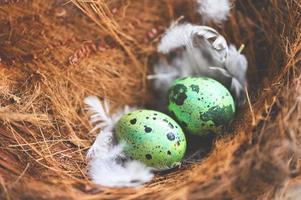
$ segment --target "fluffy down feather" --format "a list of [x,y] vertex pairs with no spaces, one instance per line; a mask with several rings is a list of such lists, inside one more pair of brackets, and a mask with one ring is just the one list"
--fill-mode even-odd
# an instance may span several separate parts
[[92,179],[92,181],[98,184],[109,187],[138,187],[149,181],[154,177],[150,169],[143,164],[137,161],[133,160],[124,160],[127,159],[123,154],[123,145],[119,144],[109,149],[107,154],[102,156],[97,156],[92,158],[89,164],[89,174]]
[[135,109],[127,107],[111,115],[109,113],[109,105],[106,101],[100,102],[97,97],[88,97],[84,100],[88,107],[88,110],[91,114],[91,123],[96,124],[95,128],[93,130],[97,129],[101,130],[94,143],[87,152],[88,164],[88,175],[91,177],[92,181],[98,184],[109,187],[138,187],[149,181],[153,178],[153,174],[150,168],[139,162],[128,158],[123,153],[123,148],[124,144],[117,144],[115,143],[113,130],[116,123],[117,123],[121,116]]
[[205,23],[209,22],[211,21],[215,23],[220,24],[226,20],[230,14],[230,11],[232,7],[232,4],[230,0],[197,0],[198,7],[197,10],[200,15],[201,15],[204,22]]

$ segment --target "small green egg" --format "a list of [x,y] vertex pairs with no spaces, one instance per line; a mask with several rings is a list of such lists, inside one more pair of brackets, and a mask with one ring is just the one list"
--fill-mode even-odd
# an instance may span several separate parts
[[125,142],[125,148],[124,150],[127,156],[140,161],[147,165],[156,169],[167,169],[175,167],[180,164],[184,156],[186,149],[186,139],[184,133],[179,125],[170,117],[160,112],[149,110],[139,110],[132,112],[125,115],[120,119],[116,126],[116,137],[118,142]]
[[184,129],[193,134],[200,135],[206,135],[210,133],[219,133],[224,126],[228,125],[233,120],[235,113],[235,104],[233,98],[227,88],[217,81],[213,79],[205,77],[187,77],[185,78],[179,79],[174,82],[168,92],[168,109],[177,121],[181,124]]

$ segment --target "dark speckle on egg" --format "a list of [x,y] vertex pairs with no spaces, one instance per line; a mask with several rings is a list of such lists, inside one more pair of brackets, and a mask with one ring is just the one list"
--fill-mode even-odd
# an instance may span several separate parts
[[194,84],[190,86],[193,92],[194,92],[198,93],[199,91],[199,86],[198,85],[194,85]]
[[171,155],[171,151],[168,150],[167,153],[169,155]]
[[211,107],[208,111],[203,114],[200,115],[200,119],[204,120],[202,121],[206,121],[213,120],[216,126],[226,125],[231,119],[232,118],[231,113],[233,113],[232,107],[230,106],[218,107],[220,106],[213,106],[215,107]]
[[149,154],[146,154],[145,156],[147,160],[151,160],[152,158],[153,157]]
[[170,133],[167,134],[167,136],[168,140],[173,141],[175,139],[175,135],[174,134],[170,132]]
[[150,133],[152,130],[152,128],[145,126],[144,125],[144,129],[146,133]]
[[131,118],[130,122],[132,125],[136,124],[137,120],[136,118],[132,119]]
[[176,103],[174,104],[181,106],[179,105],[183,105],[185,100],[186,100],[187,96],[186,94],[187,90],[187,87],[186,86],[181,84],[176,84],[178,85],[173,86],[170,91],[170,101]]

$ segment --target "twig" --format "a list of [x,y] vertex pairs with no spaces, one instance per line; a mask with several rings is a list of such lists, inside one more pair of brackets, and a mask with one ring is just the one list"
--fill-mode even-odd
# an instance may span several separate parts
[[250,98],[248,91],[247,86],[245,86],[245,91],[249,107],[250,111],[251,111],[252,121],[252,125],[255,126],[256,122],[254,111],[252,107],[251,101]]

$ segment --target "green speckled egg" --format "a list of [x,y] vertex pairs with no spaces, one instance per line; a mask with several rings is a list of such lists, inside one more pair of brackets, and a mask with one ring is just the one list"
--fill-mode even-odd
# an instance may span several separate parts
[[179,165],[183,158],[186,150],[186,138],[180,126],[170,117],[160,112],[149,110],[138,110],[123,116],[116,125],[116,137],[119,142],[123,141],[126,143],[125,150],[126,154],[136,160],[138,160],[151,167],[158,169],[167,169]]
[[216,133],[220,132],[221,129],[227,125],[233,120],[235,113],[235,104],[233,98],[228,90],[220,83],[213,79],[205,77],[188,77],[179,79],[174,82],[168,92],[168,101],[169,99],[168,109],[174,117],[181,125],[184,128],[190,133],[198,135],[206,135],[211,132]]

